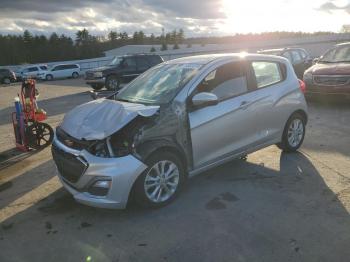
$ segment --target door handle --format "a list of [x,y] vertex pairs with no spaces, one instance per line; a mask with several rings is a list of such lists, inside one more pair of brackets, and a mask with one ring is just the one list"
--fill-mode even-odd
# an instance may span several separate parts
[[239,108],[242,109],[246,109],[250,104],[250,102],[248,101],[242,101]]

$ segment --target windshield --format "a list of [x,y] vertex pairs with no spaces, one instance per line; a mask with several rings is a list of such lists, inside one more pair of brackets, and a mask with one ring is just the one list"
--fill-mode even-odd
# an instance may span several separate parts
[[330,63],[347,62],[350,62],[350,46],[343,46],[345,47],[340,47],[332,49],[326,52],[323,56],[319,61],[319,62]]
[[147,71],[133,81],[123,89],[120,92],[117,96],[117,100],[139,103],[154,104],[162,104],[170,102],[181,88],[197,73],[201,65],[195,64],[161,64]]
[[115,57],[111,62],[109,65],[119,65],[122,60],[123,60],[122,57]]

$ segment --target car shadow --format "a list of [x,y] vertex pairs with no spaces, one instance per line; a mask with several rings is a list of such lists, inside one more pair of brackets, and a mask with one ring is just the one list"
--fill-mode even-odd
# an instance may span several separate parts
[[[279,166],[268,166],[263,160],[252,162],[240,160],[236,160],[206,172],[190,180],[178,198],[171,204],[159,209],[143,209],[133,205],[122,211],[92,208],[76,203],[71,195],[62,189],[51,193],[48,197],[11,216],[2,223],[0,229],[1,261],[6,261],[7,257],[12,257],[12,261],[22,261],[29,257],[34,261],[42,260],[51,261],[73,261],[89,259],[100,261],[161,261],[230,261],[236,256],[241,261],[348,261],[349,253],[350,218],[345,203],[350,194],[349,190],[345,187],[338,192],[334,192],[310,160],[301,153],[289,154],[281,153]],[[25,248],[17,249],[18,245],[25,244]],[[349,186],[349,181],[342,181],[345,186]],[[47,170],[51,170],[51,164],[47,163]],[[54,253],[54,259],[49,256]],[[14,240],[19,241],[14,245]]]

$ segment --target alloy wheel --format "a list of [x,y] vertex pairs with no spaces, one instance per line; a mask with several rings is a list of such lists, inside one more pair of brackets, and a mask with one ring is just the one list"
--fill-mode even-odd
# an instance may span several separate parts
[[295,118],[290,124],[287,135],[289,145],[293,147],[297,147],[301,142],[303,138],[304,132],[304,126],[302,120]]
[[171,161],[167,160],[163,160],[154,164],[149,170],[145,178],[144,184],[144,188],[146,195],[148,199],[155,203],[161,203],[166,201],[172,197],[175,193],[179,185],[180,175],[178,167]]

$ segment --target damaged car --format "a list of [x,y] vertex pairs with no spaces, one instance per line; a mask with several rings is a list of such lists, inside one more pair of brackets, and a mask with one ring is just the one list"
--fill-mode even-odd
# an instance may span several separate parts
[[109,208],[125,208],[131,198],[142,206],[155,207],[166,205],[176,197],[185,183],[186,179],[216,166],[274,144],[288,152],[296,151],[303,142],[307,120],[307,107],[301,87],[302,83],[297,78],[289,61],[285,58],[265,55],[241,54],[213,54],[181,58],[165,62],[150,69],[134,80],[109,99],[99,99],[80,105],[66,114],[61,124],[57,127],[52,147],[52,152],[62,184],[74,197],[77,201],[91,206]]

